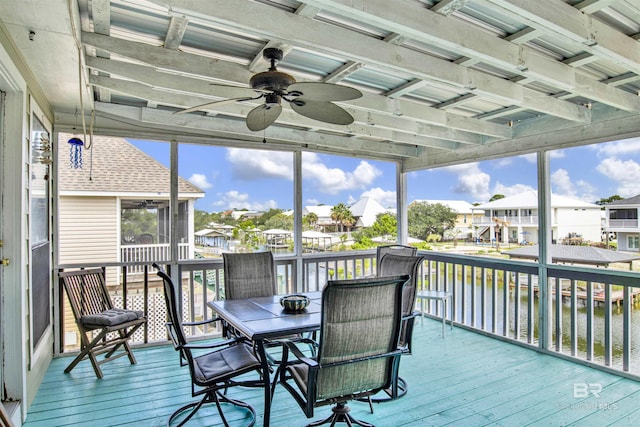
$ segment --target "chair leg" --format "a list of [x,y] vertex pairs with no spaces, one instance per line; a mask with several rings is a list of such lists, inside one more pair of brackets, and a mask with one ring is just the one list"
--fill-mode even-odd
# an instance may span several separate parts
[[178,427],[185,425],[204,404],[215,403],[216,406],[221,419],[225,427],[229,426],[221,406],[221,403],[228,403],[246,409],[250,414],[252,419],[248,427],[254,426],[256,418],[256,413],[253,407],[247,403],[242,401],[230,398],[218,390],[209,392],[199,401],[190,403],[181,407],[172,414],[167,421],[167,427],[170,427],[172,422],[185,411],[191,409],[191,412],[178,425]]
[[[390,388],[382,390],[383,396],[379,397],[370,396],[367,398],[356,399],[359,401],[364,402],[369,402],[371,408],[371,403],[381,403],[386,402],[397,399],[402,397],[406,394],[408,390],[408,386],[406,382],[402,377],[397,377],[397,383],[392,385]],[[371,409],[371,413],[373,413],[373,409]]]
[[318,426],[323,424],[330,423],[332,427],[338,422],[344,422],[349,426],[358,425],[362,427],[375,427],[374,425],[354,418],[349,414],[350,409],[345,402],[340,402],[332,408],[332,415],[322,420],[316,421],[309,424],[305,427],[311,427]]

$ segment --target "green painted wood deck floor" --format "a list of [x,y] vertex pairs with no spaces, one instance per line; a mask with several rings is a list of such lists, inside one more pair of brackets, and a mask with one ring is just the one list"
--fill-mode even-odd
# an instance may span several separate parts
[[[367,403],[351,402],[352,414],[379,427],[416,426],[568,426],[618,426],[637,425],[640,415],[640,383],[457,328],[442,339],[440,321],[425,319],[424,326],[417,322],[414,334],[414,355],[402,357],[401,374],[409,384],[409,393],[399,400],[374,405],[374,414],[369,413]],[[68,375],[62,372],[70,360],[66,357],[54,359],[29,411],[25,427],[80,426],[163,426],[169,414],[182,405],[191,401],[188,367],[179,367],[177,353],[169,346],[136,349],[137,365],[129,365],[126,357],[103,366],[104,380],[96,379],[89,363],[85,360]],[[279,386],[274,399],[271,420],[271,426],[301,426],[309,422],[290,395]],[[263,398],[262,390],[234,388],[231,395],[253,404],[258,414],[256,426],[262,426]],[[189,426],[217,425],[221,422],[211,407],[200,418],[188,422]],[[243,413],[230,408],[225,412],[234,426],[246,425]],[[314,419],[324,418],[331,412],[328,406],[316,410]],[[590,390],[597,392],[600,386],[599,396],[580,397]]]

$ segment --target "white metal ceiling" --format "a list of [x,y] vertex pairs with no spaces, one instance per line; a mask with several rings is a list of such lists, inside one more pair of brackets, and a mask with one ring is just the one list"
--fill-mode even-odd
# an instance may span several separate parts
[[[77,39],[82,43],[83,69],[91,87],[91,99],[85,106],[96,111],[96,129],[106,132],[138,132],[149,137],[176,137],[188,140],[253,147],[266,138],[271,149],[298,148],[399,161],[409,170],[640,135],[640,0],[313,0],[299,1],[277,0],[80,0],[70,8],[78,23]],[[174,115],[174,111],[215,100],[247,95],[248,90],[211,84],[215,83],[247,87],[250,76],[268,68],[261,55],[264,47],[282,47],[286,56],[277,68],[293,74],[298,81],[321,81],[357,87],[366,94],[361,99],[341,103],[356,119],[350,126],[330,125],[303,117],[286,108],[279,120],[264,132],[250,132],[242,120],[256,103],[229,104],[190,114]],[[62,21],[62,29],[36,20],[45,17],[24,13],[25,5],[2,0],[3,21],[31,67],[47,54],[42,49],[65,51],[69,68],[74,68],[73,28],[65,0],[40,1],[28,0]],[[35,75],[56,111],[56,122],[60,126],[77,124],[78,84],[73,72],[34,66]],[[50,36],[51,45],[25,42],[22,33],[31,25],[41,37],[67,33],[68,38]]]

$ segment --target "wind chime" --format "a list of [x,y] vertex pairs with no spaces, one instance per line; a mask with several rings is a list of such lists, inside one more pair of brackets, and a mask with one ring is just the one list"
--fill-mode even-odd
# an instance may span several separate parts
[[84,144],[83,140],[77,137],[73,137],[68,140],[69,145],[70,143],[69,151],[70,155],[69,156],[69,163],[70,167],[74,169],[78,169],[78,168],[82,169],[83,162],[82,157],[82,151]]

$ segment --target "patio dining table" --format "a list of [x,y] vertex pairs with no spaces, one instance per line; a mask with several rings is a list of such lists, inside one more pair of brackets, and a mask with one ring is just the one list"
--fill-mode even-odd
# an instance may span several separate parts
[[289,312],[284,310],[280,304],[281,295],[265,297],[231,300],[209,301],[208,305],[215,313],[237,331],[255,343],[263,365],[264,395],[264,409],[263,426],[268,426],[270,421],[271,391],[271,379],[269,375],[269,365],[266,353],[265,341],[294,334],[314,331],[320,329],[321,305],[321,292],[304,293],[311,301],[307,308],[300,312]]

